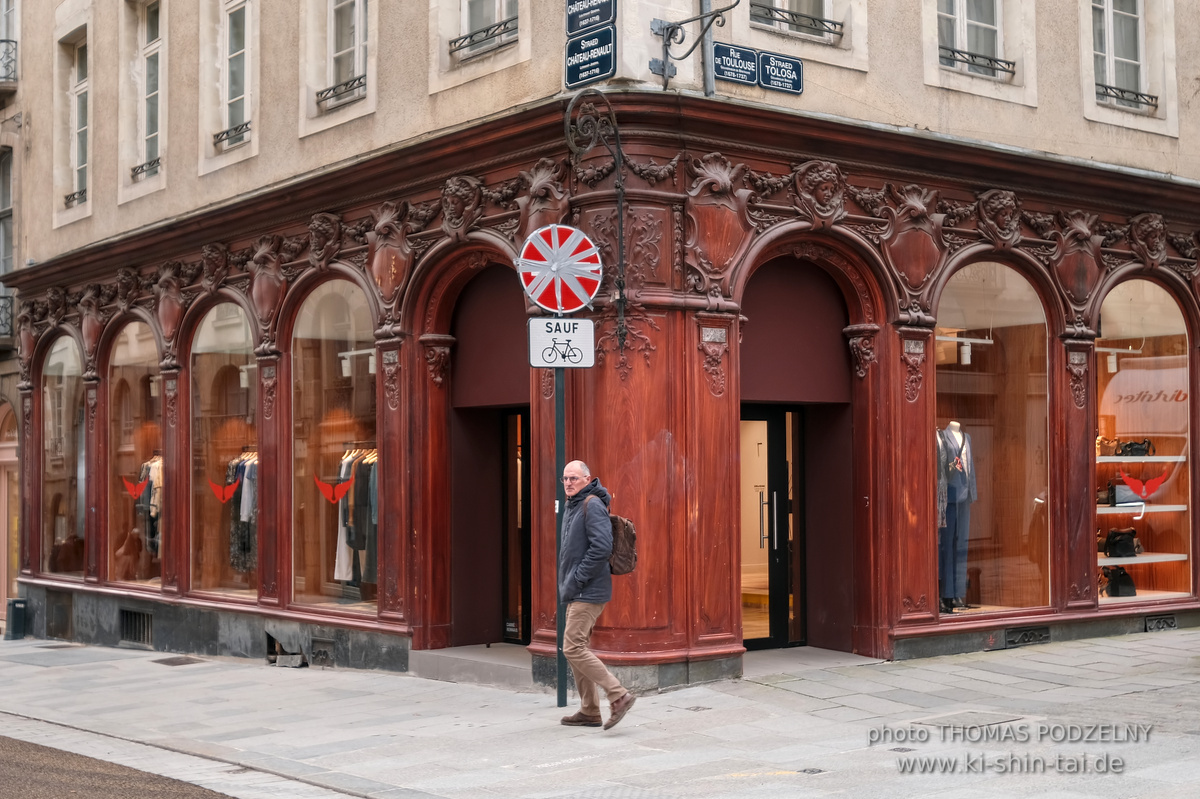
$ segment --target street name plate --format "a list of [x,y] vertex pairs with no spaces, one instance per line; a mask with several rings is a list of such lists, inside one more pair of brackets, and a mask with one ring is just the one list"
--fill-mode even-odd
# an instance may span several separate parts
[[750,48],[732,46],[714,41],[714,74],[717,79],[748,85],[754,85],[758,83],[758,51]]
[[758,82],[763,88],[801,95],[803,91],[803,65],[800,59],[784,55],[761,51],[758,55]]
[[572,36],[599,25],[605,25],[615,23],[617,0],[567,0],[567,35]]
[[565,60],[566,66],[566,74],[565,81],[567,88],[577,88],[594,82],[612,77],[616,72],[615,43],[615,25],[609,24],[577,37],[569,38],[567,43]]

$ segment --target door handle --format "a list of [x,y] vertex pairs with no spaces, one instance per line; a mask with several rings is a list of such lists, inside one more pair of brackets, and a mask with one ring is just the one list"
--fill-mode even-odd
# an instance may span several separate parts
[[760,549],[765,548],[765,543],[768,539],[768,535],[766,531],[763,513],[763,508],[768,504],[764,498],[764,492],[759,491],[759,511],[760,533]]
[[772,516],[773,538],[773,547],[777,552],[778,548],[778,528],[777,505],[777,492],[773,491],[772,494]]

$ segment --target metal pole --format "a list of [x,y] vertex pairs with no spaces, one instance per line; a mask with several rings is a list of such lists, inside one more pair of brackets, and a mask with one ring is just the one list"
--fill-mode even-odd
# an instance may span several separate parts
[[[558,576],[558,569],[562,544],[562,519],[565,512],[566,498],[565,489],[561,479],[565,466],[566,449],[565,438],[565,370],[560,367],[554,369],[555,422],[556,502],[556,576]],[[558,587],[560,580],[556,579],[555,587],[557,607],[557,652],[556,661],[557,707],[567,707],[567,665],[563,650],[563,644],[565,629],[565,606],[558,591]]]
[[[704,95],[709,98],[715,94],[714,56],[713,33],[711,27],[705,30],[703,35],[702,56],[703,86]],[[712,11],[711,0],[700,0],[700,10],[702,15]]]

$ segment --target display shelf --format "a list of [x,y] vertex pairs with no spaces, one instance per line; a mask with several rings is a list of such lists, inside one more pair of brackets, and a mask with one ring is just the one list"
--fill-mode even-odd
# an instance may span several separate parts
[[1110,557],[1099,554],[1097,558],[1098,566],[1147,564],[1174,561],[1184,561],[1188,560],[1188,555],[1180,553],[1151,553],[1147,552],[1137,556],[1125,557]]
[[1189,592],[1145,590],[1139,589],[1136,596],[1107,597],[1103,596],[1099,597],[1099,605],[1132,603],[1155,600],[1182,598],[1189,598],[1193,595]]
[[1102,505],[1096,507],[1096,515],[1131,514],[1180,512],[1189,510],[1187,505],[1160,505],[1138,502],[1140,503],[1128,503],[1114,506]]
[[1179,463],[1186,462],[1186,455],[1153,455],[1151,456],[1097,456],[1096,463]]

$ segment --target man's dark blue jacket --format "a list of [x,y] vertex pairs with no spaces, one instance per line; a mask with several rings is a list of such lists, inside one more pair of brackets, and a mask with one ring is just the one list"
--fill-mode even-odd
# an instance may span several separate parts
[[558,572],[559,595],[563,602],[606,603],[612,599],[612,585],[609,561],[612,550],[612,533],[608,510],[611,500],[610,495],[596,477],[568,501],[563,517],[563,530]]

